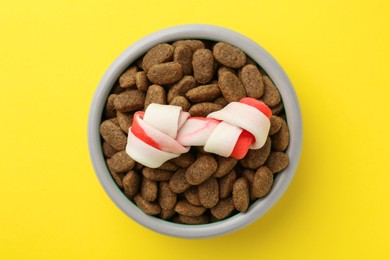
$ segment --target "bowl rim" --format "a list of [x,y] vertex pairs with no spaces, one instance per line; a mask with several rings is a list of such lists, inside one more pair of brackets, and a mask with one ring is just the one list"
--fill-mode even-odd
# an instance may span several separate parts
[[[242,34],[226,28],[205,24],[188,24],[166,28],[150,34],[129,46],[111,65],[104,74],[95,91],[90,108],[88,122],[88,144],[91,161],[96,174],[105,191],[114,203],[129,217],[141,225],[159,233],[171,236],[185,238],[204,238],[217,236],[236,231],[254,222],[267,212],[280,198],[286,190],[294,176],[301,156],[303,133],[301,112],[298,100],[292,84],[285,72],[276,60],[260,45]],[[283,100],[290,131],[290,143],[286,152],[290,158],[289,166],[275,177],[274,183],[270,192],[266,197],[259,199],[252,204],[246,213],[239,213],[224,220],[208,224],[198,225],[186,225],[173,223],[145,214],[134,204],[129,200],[117,186],[107,168],[102,151],[99,129],[105,102],[112,87],[122,72],[148,50],[159,43],[170,42],[181,39],[200,39],[227,42],[241,49],[266,71],[277,87]]]

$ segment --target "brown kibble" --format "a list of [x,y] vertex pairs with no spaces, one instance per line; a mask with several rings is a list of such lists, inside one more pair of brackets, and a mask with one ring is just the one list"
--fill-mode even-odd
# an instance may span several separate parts
[[142,71],[140,71],[135,74],[135,82],[138,90],[142,92],[146,92],[148,88],[149,85],[148,80],[146,74],[146,72]]
[[123,132],[128,133],[128,131],[132,124],[133,120],[133,115],[128,113],[124,113],[117,111],[117,113],[118,123],[120,127]]
[[114,104],[114,101],[117,95],[118,94],[110,94],[108,97],[105,108],[104,113],[105,117],[108,118],[112,118],[116,116],[116,112]]
[[189,188],[190,188],[190,184],[187,181],[185,175],[186,177],[186,169],[178,169],[169,180],[169,185],[172,191],[176,193],[181,193],[185,191]]
[[167,182],[160,182],[159,185],[159,203],[162,209],[166,210],[173,209],[175,205],[177,200],[177,196],[176,195],[169,187],[169,183]]
[[195,80],[201,84],[205,84],[209,82],[213,77],[214,71],[214,59],[213,55],[211,51],[207,49],[197,49],[193,55],[192,65],[193,65],[194,76]]
[[263,147],[259,149],[250,149],[243,159],[240,160],[240,164],[245,167],[248,168],[252,169],[256,169],[263,165],[267,159],[270,153],[271,149],[271,138],[267,137],[267,140]]
[[113,170],[109,167],[108,168],[110,173],[115,182],[120,189],[123,189],[123,179],[125,175],[125,173],[118,173]]
[[193,117],[197,116],[201,117],[205,117],[209,114],[213,112],[217,111],[223,108],[222,106],[214,103],[206,102],[202,102],[204,103],[198,103],[192,106],[189,110],[190,115]]
[[120,87],[119,82],[116,82],[111,91],[112,94],[119,94],[127,90],[128,89]]
[[106,158],[111,158],[114,154],[118,152],[116,149],[115,149],[110,145],[106,142],[104,141],[102,145],[102,147],[103,153]]
[[138,207],[145,213],[149,215],[156,215],[160,213],[161,211],[161,207],[155,202],[150,202],[148,201],[139,194],[137,194],[134,198],[134,200]]
[[236,181],[237,175],[235,170],[231,170],[228,174],[223,177],[219,179],[219,195],[221,199],[226,198],[231,195],[235,181]]
[[215,206],[218,203],[219,199],[219,187],[218,182],[216,178],[210,177],[212,178],[209,178],[198,186],[198,194],[200,202],[203,206],[207,208],[211,208]]
[[236,73],[234,69],[224,66],[221,66],[218,70],[218,77],[219,77],[225,72],[230,72],[235,75],[236,75]]
[[281,126],[279,131],[271,137],[272,139],[272,148],[276,151],[285,151],[287,148],[289,144],[290,136],[289,129],[287,123],[281,118],[280,117],[281,122]]
[[287,167],[289,163],[289,158],[286,153],[282,152],[272,152],[269,157],[266,163],[267,167],[271,170],[273,174],[277,173],[281,171]]
[[193,205],[197,206],[201,205],[201,203],[199,197],[198,190],[198,186],[191,186],[188,190],[184,192],[184,195],[185,197],[188,201],[190,203]]
[[228,67],[235,68],[240,68],[244,66],[246,62],[246,57],[245,53],[238,48],[227,43],[221,42],[219,42],[213,46],[213,54],[216,60],[220,63]]
[[136,66],[133,66],[128,69],[121,75],[119,79],[119,83],[120,87],[125,88],[133,87],[135,84],[135,74],[137,73],[138,69]]
[[280,117],[276,116],[273,115],[270,119],[270,127],[269,134],[270,136],[273,135],[279,131],[281,127],[282,123],[282,119]]
[[193,217],[183,215],[179,215],[179,221],[184,224],[196,225],[203,224],[207,224],[208,222],[208,217],[206,215],[202,215]]
[[143,170],[141,169],[145,166],[139,163],[137,161],[133,169],[138,170],[136,171]]
[[182,68],[180,64],[176,62],[166,62],[168,63],[163,63],[155,65],[152,66],[147,73],[147,76],[150,81],[155,84],[162,85],[170,84],[174,83],[178,81],[183,77],[183,73]]
[[192,50],[194,52],[199,49],[203,49],[205,48],[205,44],[202,41],[198,40],[180,40],[175,42],[171,45],[174,47],[177,47],[178,45],[183,43],[189,46]]
[[183,111],[187,111],[189,110],[191,105],[187,99],[183,96],[175,96],[170,103],[170,105],[180,106],[183,110]]
[[260,72],[256,66],[254,65],[250,65],[250,64],[243,67],[240,74],[240,78],[245,88],[247,96],[250,97],[257,99],[261,97],[262,96],[264,92],[264,88],[262,76]]
[[166,104],[166,93],[163,87],[154,84],[149,87],[147,91],[144,106],[145,111],[151,103],[162,104]]
[[145,94],[141,92],[138,90],[130,90],[123,92],[120,94],[118,94],[114,101],[114,105],[116,109],[117,110],[121,112],[126,112],[138,110],[143,108],[145,99]]
[[218,204],[211,209],[211,214],[216,218],[220,220],[221,220],[229,216],[233,211],[235,207],[234,206],[233,200],[232,197],[230,197],[223,199],[219,200]]
[[226,107],[224,106],[228,105],[229,102],[223,97],[221,97],[217,98],[214,102],[214,103],[219,105],[223,107]]
[[184,75],[188,75],[192,74],[192,58],[193,52],[191,48],[191,47],[186,44],[182,43],[183,44],[177,44],[177,46],[175,47],[173,59],[174,61],[179,63],[182,67]]
[[206,210],[206,208],[202,206],[197,206],[190,204],[188,201],[184,200],[180,200],[182,201],[178,201],[174,209],[175,209],[175,211],[181,215],[189,216],[193,216],[193,217],[202,215]]
[[204,85],[193,88],[188,91],[187,90],[186,96],[193,102],[201,102],[212,101],[216,98],[221,94],[220,90],[217,84],[210,84],[208,85]]
[[127,172],[131,170],[134,166],[135,165],[135,161],[125,152],[127,151],[120,151],[115,154],[109,159],[107,159],[107,164],[110,168],[116,172]]
[[130,171],[124,176],[123,181],[123,186],[125,195],[129,198],[131,198],[136,194],[137,194],[140,188],[140,178],[139,174],[134,171]]
[[142,67],[145,72],[148,72],[151,67],[155,65],[163,63],[168,61],[172,61],[174,49],[171,45],[164,43],[157,45],[149,50],[145,55],[142,61]]
[[171,209],[167,210],[162,209],[159,215],[160,218],[166,220],[167,220],[174,216],[177,213],[173,210],[175,209]]
[[280,102],[280,103],[273,107],[270,107],[271,110],[273,115],[278,115],[279,117],[279,113],[283,110],[284,107],[283,102]]
[[159,169],[169,171],[174,171],[178,170],[179,167],[177,165],[170,161],[166,161],[166,162],[161,165],[161,166],[156,169]]
[[226,71],[222,73],[218,79],[218,84],[222,94],[225,98],[227,101],[231,102],[238,101],[242,98],[246,97],[246,94],[245,89],[239,78],[234,74],[228,71]]
[[113,122],[109,120],[106,120],[101,123],[100,128],[100,133],[103,139],[116,150],[120,151],[125,149],[127,141],[126,135],[124,134],[118,125],[117,125]]
[[255,173],[255,171],[249,169],[245,169],[242,173],[242,176],[246,178],[248,181],[249,186],[250,200],[252,201],[256,199],[256,197],[253,192],[253,185]]
[[115,117],[116,118],[112,118],[107,121],[109,121],[115,124],[115,125],[119,126],[119,122],[117,118]]
[[144,199],[148,201],[152,201],[156,200],[158,192],[158,188],[157,183],[158,182],[150,180],[146,178],[143,178],[141,186],[141,193]]
[[247,179],[244,177],[240,177],[242,178],[237,179],[233,187],[233,202],[236,209],[241,212],[246,212],[248,208],[250,199],[249,196],[249,187]]
[[271,107],[275,106],[280,103],[281,99],[280,94],[276,87],[269,77],[264,75],[263,74],[264,90],[264,94],[262,97],[263,100],[265,104]]
[[178,96],[184,96],[187,92],[189,90],[195,87],[196,87],[196,82],[193,76],[184,76],[180,81],[176,83],[169,89],[167,97],[168,102],[171,103],[174,98]]
[[145,178],[156,181],[167,181],[171,178],[173,174],[172,172],[158,169],[153,169],[148,167],[144,167],[142,170],[142,173]]
[[183,154],[182,154],[178,157],[171,160],[173,162],[180,167],[184,168],[188,168],[190,165],[194,163],[196,159],[193,154],[189,153],[185,153]]
[[192,185],[198,185],[200,184],[208,178],[216,171],[218,166],[216,161],[213,156],[209,155],[202,155],[187,169],[186,174],[186,176],[187,182],[191,184]]
[[264,166],[258,169],[255,174],[254,177],[252,189],[253,189],[252,192],[256,198],[259,198],[264,196],[269,193],[273,183],[273,175],[271,171],[271,170]]
[[219,178],[224,176],[230,172],[236,165],[238,161],[238,160],[232,157],[226,157],[218,156],[217,159],[218,163],[218,167],[216,171],[213,175],[213,177],[215,177]]

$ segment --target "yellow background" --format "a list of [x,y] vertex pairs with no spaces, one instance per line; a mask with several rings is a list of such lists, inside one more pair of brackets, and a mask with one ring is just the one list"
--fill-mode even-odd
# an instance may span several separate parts
[[[390,82],[390,4],[384,0],[270,1],[140,1],[38,1],[2,1],[0,8],[0,259],[279,259],[390,259],[390,202],[389,114]],[[89,106],[95,89],[101,77],[110,64],[126,47],[142,37],[161,28],[188,23],[206,23],[228,27],[251,38],[263,46],[279,61],[291,78],[301,103],[304,125],[304,140],[302,157],[296,176],[284,196],[266,215],[250,226],[233,234],[206,240],[185,240],[163,236],[140,226],[123,214],[109,199],[96,178],[89,159],[87,144],[87,122]]]

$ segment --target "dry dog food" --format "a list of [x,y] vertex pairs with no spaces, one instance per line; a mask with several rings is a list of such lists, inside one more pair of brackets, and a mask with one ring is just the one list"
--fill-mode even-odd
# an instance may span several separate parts
[[[102,150],[108,168],[115,182],[128,198],[147,214],[172,222],[191,225],[204,224],[222,220],[240,212],[245,213],[253,202],[266,196],[271,190],[275,176],[288,167],[289,159],[285,152],[290,142],[289,130],[280,93],[265,71],[240,49],[227,43],[204,41],[195,39],[158,44],[150,50],[122,73],[107,99],[100,128],[102,140]],[[206,152],[203,146],[194,146],[188,151],[175,158],[167,161],[157,168],[149,168],[132,159],[125,151],[130,127],[136,122],[135,111],[144,111],[152,104],[173,105],[181,107],[183,111],[189,112],[192,117],[204,117],[227,106],[231,102],[236,102],[247,96],[264,102],[273,113],[269,116],[270,128],[263,145],[260,149],[249,150],[242,159],[236,159]]]

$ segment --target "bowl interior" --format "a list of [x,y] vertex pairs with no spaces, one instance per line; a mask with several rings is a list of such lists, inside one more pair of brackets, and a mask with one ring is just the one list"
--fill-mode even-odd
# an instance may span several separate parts
[[[225,28],[208,25],[183,25],[169,28],[153,33],[130,46],[116,59],[103,76],[96,90],[90,110],[88,126],[88,141],[91,160],[98,178],[107,193],[115,204],[126,214],[141,225],[160,233],[172,236],[187,238],[201,238],[222,235],[239,229],[251,223],[260,217],[272,207],[285,191],[294,176],[300,158],[302,143],[302,124],[300,108],[296,94],[288,77],[282,68],[270,54],[255,42],[240,34]],[[240,213],[219,222],[201,225],[187,225],[177,224],[153,217],[145,214],[124,195],[114,182],[106,166],[102,151],[99,129],[105,102],[113,85],[125,69],[148,50],[159,43],[170,42],[180,39],[201,39],[227,42],[241,49],[266,71],[277,87],[283,100],[288,124],[290,131],[290,143],[286,152],[290,159],[289,166],[275,177],[274,183],[270,192],[266,197],[259,199],[252,204],[246,213]]]

